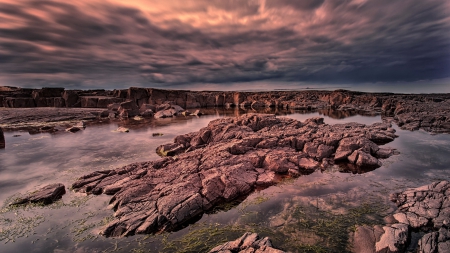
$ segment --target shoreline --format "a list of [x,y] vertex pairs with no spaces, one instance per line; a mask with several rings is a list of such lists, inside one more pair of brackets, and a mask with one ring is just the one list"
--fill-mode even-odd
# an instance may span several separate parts
[[[450,133],[450,93],[432,94],[369,93],[343,90],[327,91],[310,90],[296,91],[238,92],[171,90],[132,87],[121,90],[67,90],[61,88],[24,89],[0,86],[0,112],[6,108],[34,108],[38,110],[47,110],[42,108],[82,108],[93,111],[92,115],[84,116],[89,120],[99,117],[126,118],[137,116],[173,117],[179,112],[179,108],[186,110],[196,108],[237,108],[252,109],[275,108],[287,110],[293,110],[312,111],[328,109],[346,112],[360,112],[381,114],[383,119],[391,119],[403,129],[411,131],[421,129],[433,133]],[[0,119],[0,125],[11,124],[11,120],[1,114]],[[83,120],[83,116],[79,116],[69,109],[65,112],[77,120]],[[58,121],[49,109],[50,118],[43,117],[44,122]],[[31,119],[18,113],[16,119],[20,121]],[[177,106],[176,112],[157,113]]]

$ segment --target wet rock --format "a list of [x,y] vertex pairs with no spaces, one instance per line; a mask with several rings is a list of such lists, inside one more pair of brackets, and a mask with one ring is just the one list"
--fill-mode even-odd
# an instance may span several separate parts
[[154,114],[154,118],[158,119],[159,118],[166,118],[175,116],[177,114],[176,111],[177,110],[172,109],[169,109],[165,110],[159,111]]
[[120,127],[115,130],[117,132],[128,133],[129,131],[129,129],[124,127]]
[[190,115],[195,116],[200,116],[204,114],[199,110],[195,110],[193,114],[192,112]]
[[[308,173],[328,164],[336,150],[336,146],[319,147],[327,141],[331,133],[337,133],[341,136],[355,137],[364,132],[373,131],[372,126],[358,125],[357,131],[345,124],[339,125],[331,125],[323,124],[323,119],[315,118],[302,122],[287,118],[278,118],[273,115],[255,115],[243,115],[237,118],[223,118],[212,121],[205,127],[196,132],[175,136],[174,142],[162,145],[157,148],[157,153],[164,158],[158,160],[133,164],[111,171],[100,171],[84,177],[73,184],[72,189],[90,194],[109,194],[114,195],[111,200],[117,219],[108,224],[102,233],[107,236],[124,236],[139,233],[154,233],[160,231],[169,231],[209,210],[220,203],[229,202],[249,194],[258,187],[265,187],[277,183],[277,175],[290,173],[295,176]],[[375,150],[379,147],[374,143],[368,146]],[[301,145],[306,142],[319,145],[315,150],[312,144]],[[371,149],[362,149],[361,152],[370,152]],[[311,147],[305,150],[302,146]]]
[[79,127],[74,126],[67,128],[66,131],[69,132],[74,133],[79,131],[82,129]]
[[233,241],[227,242],[214,248],[209,251],[209,253],[219,253],[234,252],[265,253],[263,252],[270,253],[283,253],[284,251],[273,248],[273,246],[269,238],[267,237],[260,239],[258,234],[254,233],[246,232],[243,236]]
[[46,204],[44,205],[50,204],[59,199],[66,193],[64,184],[57,183],[59,184],[54,184],[48,185],[31,194],[24,198],[21,198],[17,200],[10,204],[11,205],[18,205],[30,203],[41,203]]
[[0,128],[0,149],[1,149],[5,148],[6,144],[4,134],[2,128]]
[[367,240],[367,252],[405,252],[411,240],[411,230],[428,232],[418,242],[418,252],[449,252],[450,247],[450,232],[448,226],[450,222],[450,182],[446,181],[441,181],[424,186],[392,194],[389,198],[398,205],[398,210],[388,219],[394,223],[383,227],[384,232],[374,241],[370,231],[375,231],[376,228],[365,227],[363,228],[359,227],[357,231],[361,228],[364,232],[354,235],[353,243],[355,248],[360,247],[362,239],[356,237],[366,234]]

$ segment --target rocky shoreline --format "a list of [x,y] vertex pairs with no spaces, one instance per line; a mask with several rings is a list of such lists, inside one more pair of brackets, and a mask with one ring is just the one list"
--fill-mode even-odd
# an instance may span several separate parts
[[[300,91],[239,92],[211,91],[165,90],[161,89],[132,87],[128,89],[114,90],[67,90],[60,88],[27,89],[23,88],[0,86],[0,107],[11,108],[41,108],[45,107],[68,108],[84,108],[97,109],[94,114],[99,117],[133,117],[138,115],[143,116],[170,117],[182,112],[179,107],[183,109],[225,107],[256,108],[276,108],[311,111],[329,109],[345,112],[352,111],[371,113],[381,113],[384,120],[391,120],[398,124],[402,129],[413,130],[421,129],[434,133],[450,133],[450,94],[405,94],[383,93],[368,93],[343,90],[327,91],[308,90]],[[0,125],[8,123],[7,119],[0,117]]]

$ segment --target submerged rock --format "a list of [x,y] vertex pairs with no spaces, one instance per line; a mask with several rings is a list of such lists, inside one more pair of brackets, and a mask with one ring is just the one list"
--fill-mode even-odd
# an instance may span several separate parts
[[28,195],[27,197],[19,199],[10,204],[10,206],[14,205],[18,205],[30,203],[41,203],[46,204],[44,205],[50,204],[59,199],[66,193],[64,184],[58,183],[54,184],[48,185],[42,188],[35,192]]
[[73,133],[77,132],[81,130],[81,128],[74,126],[67,128],[66,131]]
[[284,251],[273,248],[273,246],[270,239],[267,237],[260,239],[258,234],[254,233],[246,232],[243,236],[233,241],[227,242],[214,248],[209,251],[209,253],[227,253],[231,252],[254,253],[284,253]]
[[115,130],[117,132],[128,133],[129,131],[129,129],[124,127],[120,127]]
[[[257,187],[265,187],[277,183],[278,174],[289,174],[293,176],[309,173],[329,163],[344,137],[368,136],[375,132],[381,135],[389,135],[395,137],[392,132],[382,129],[389,129],[389,124],[381,128],[377,125],[368,126],[357,124],[325,125],[322,118],[314,118],[302,122],[287,118],[278,118],[273,115],[245,115],[237,118],[222,118],[210,122],[208,126],[196,132],[178,136],[174,139],[174,143],[159,146],[157,152],[166,157],[153,161],[131,164],[116,170],[98,171],[81,178],[73,184],[72,188],[77,191],[95,194],[105,194],[114,195],[109,203],[115,211],[116,220],[110,222],[101,233],[107,236],[116,236],[172,230],[218,205],[249,194]],[[376,159],[378,146],[369,139],[365,139],[367,147],[361,144],[361,152],[365,152]]]

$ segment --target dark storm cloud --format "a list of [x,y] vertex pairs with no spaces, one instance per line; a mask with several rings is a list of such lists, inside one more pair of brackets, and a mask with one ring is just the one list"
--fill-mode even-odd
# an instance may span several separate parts
[[64,1],[14,1],[0,3],[0,85],[38,86],[101,87],[127,87],[133,85],[151,85],[155,83],[178,84],[194,82],[217,83],[272,80],[277,81],[306,81],[336,83],[345,82],[390,82],[445,78],[450,76],[450,39],[447,31],[450,30],[449,5],[447,1],[389,1],[385,0],[369,1],[358,0],[350,1],[313,0],[303,1],[174,1],[169,3],[154,1],[150,5],[137,0],[123,2],[101,2],[93,1],[72,3]]

